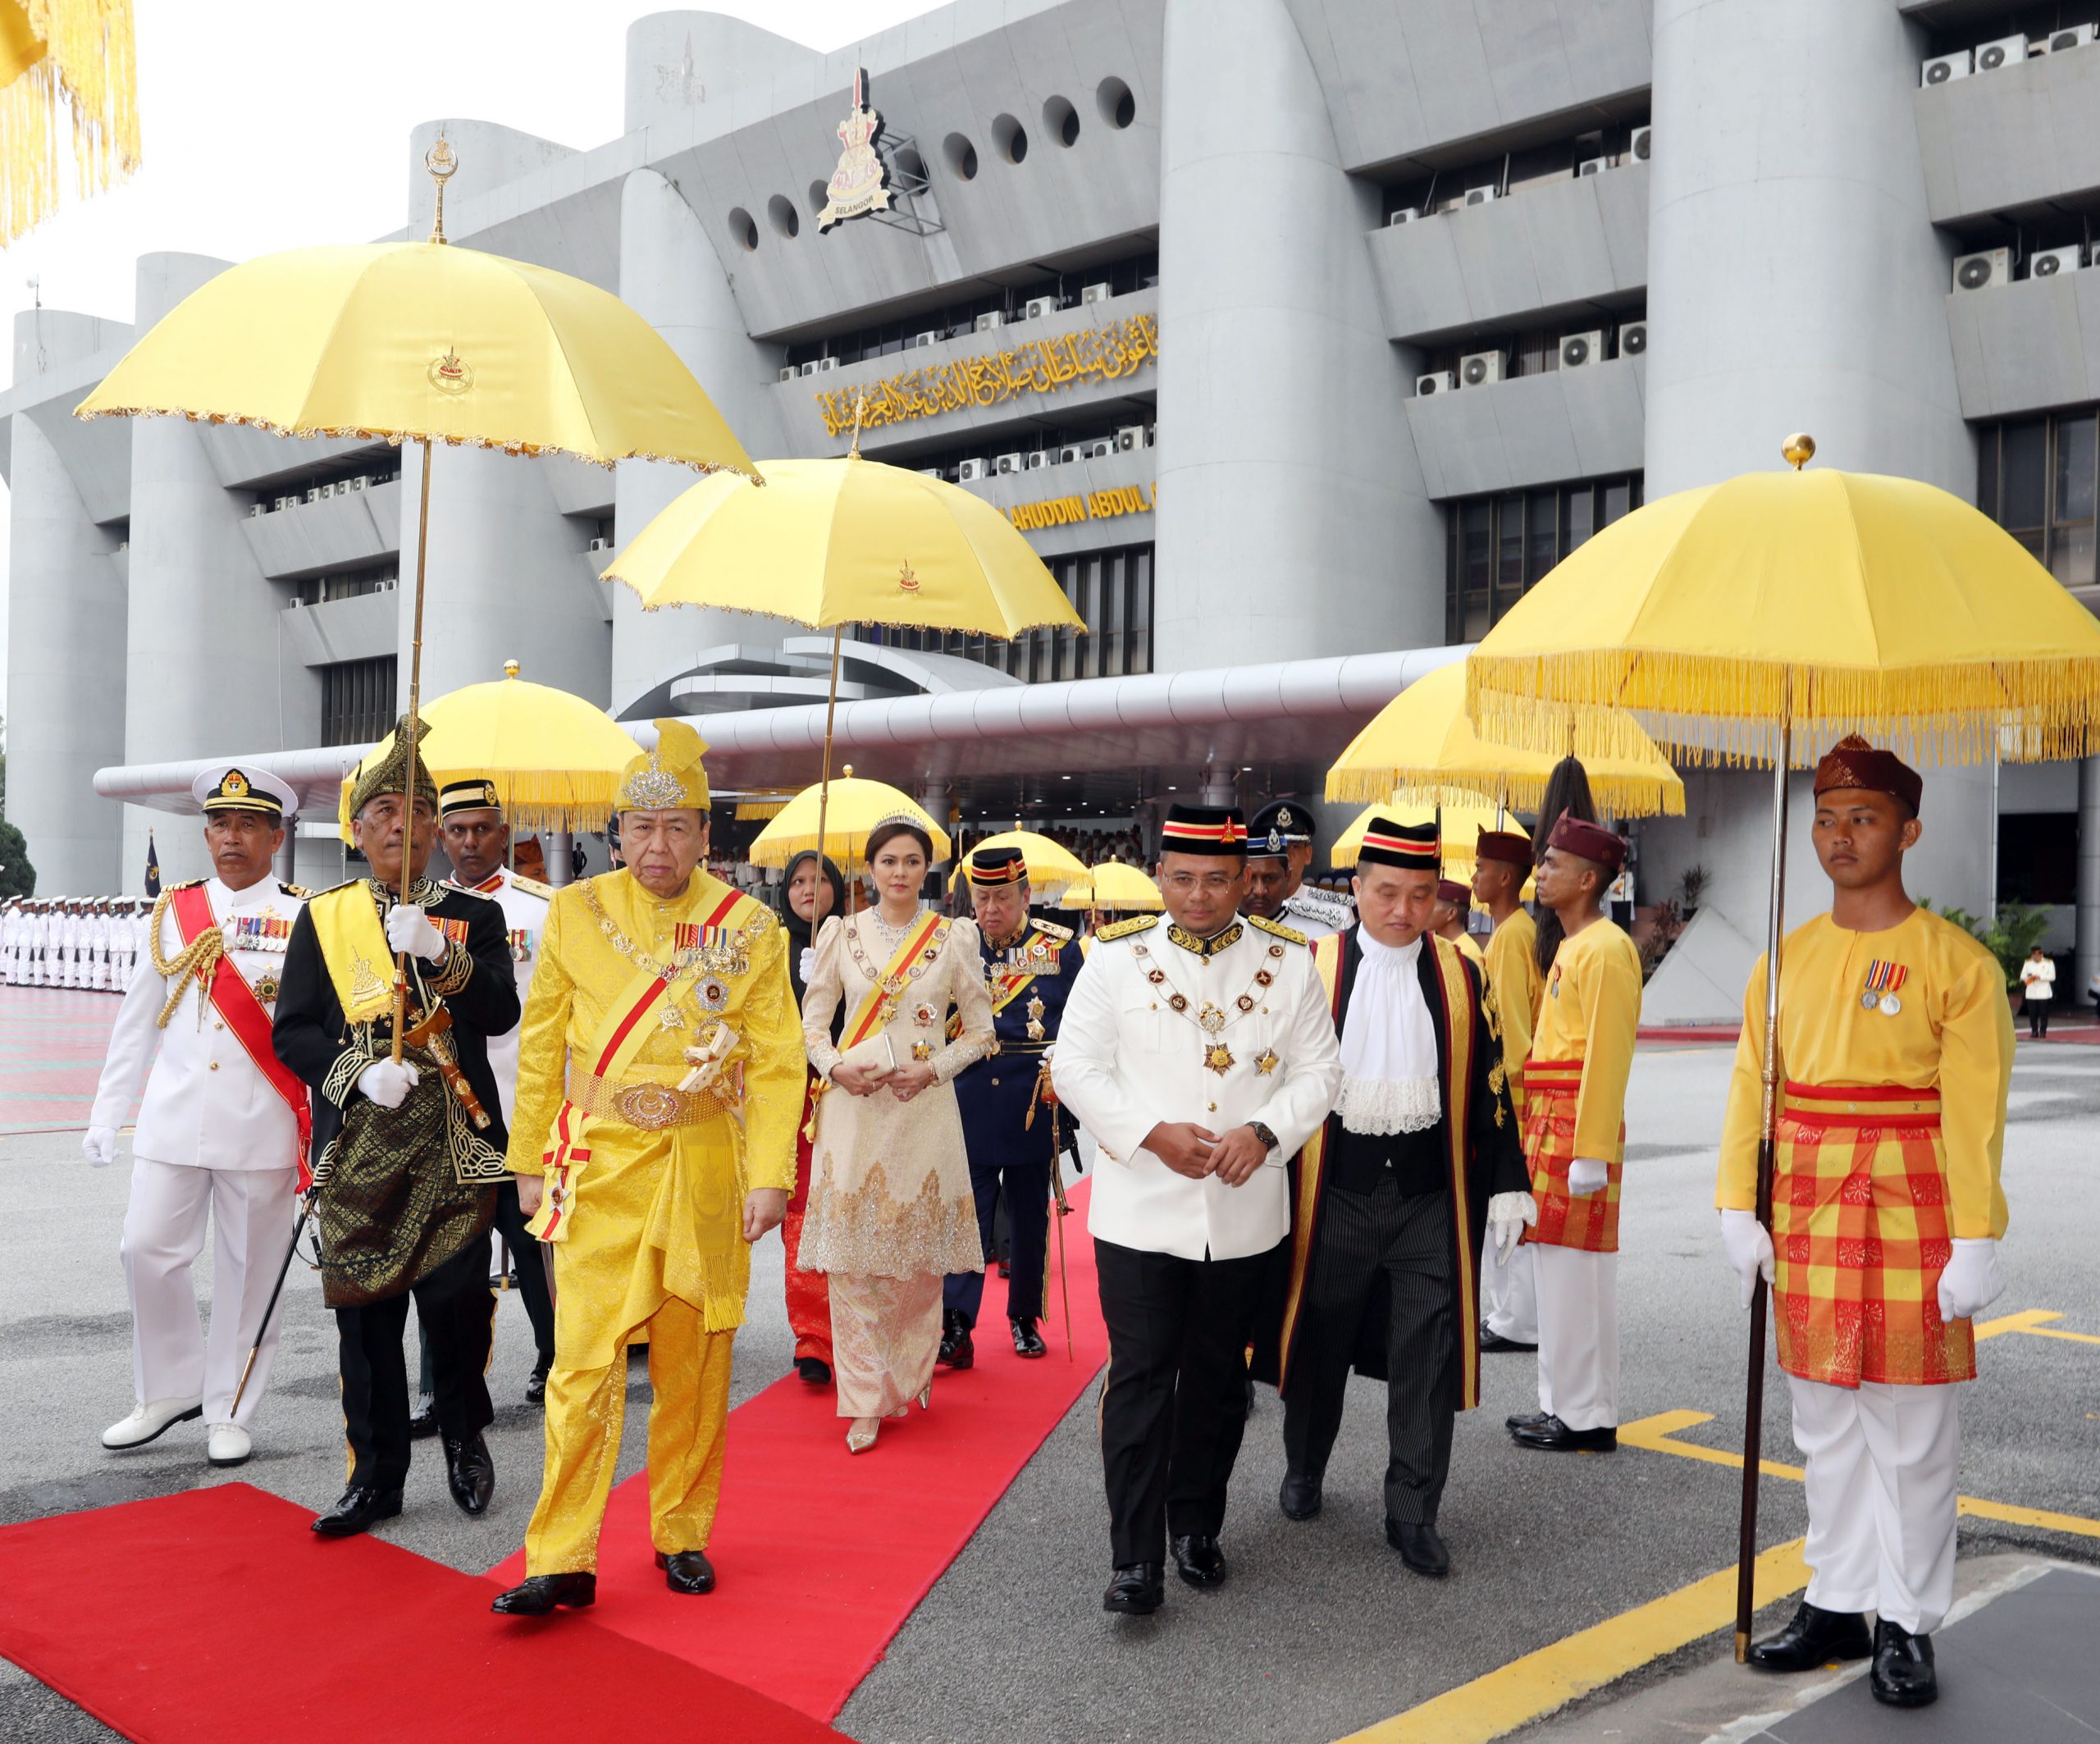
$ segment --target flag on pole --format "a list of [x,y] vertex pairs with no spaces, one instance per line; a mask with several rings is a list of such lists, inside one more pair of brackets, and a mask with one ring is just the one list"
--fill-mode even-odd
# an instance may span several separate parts
[[145,893],[149,897],[157,898],[161,893],[161,875],[153,833],[149,829],[148,847],[144,879]]

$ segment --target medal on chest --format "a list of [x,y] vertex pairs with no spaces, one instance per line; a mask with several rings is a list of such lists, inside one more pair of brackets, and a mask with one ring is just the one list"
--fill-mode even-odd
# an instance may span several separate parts
[[[1222,1034],[1228,1026],[1256,1010],[1260,1000],[1256,989],[1265,991],[1275,980],[1275,963],[1284,956],[1283,945],[1271,943],[1245,989],[1230,1002],[1230,1009],[1221,1008],[1206,998],[1192,1014],[1190,999],[1180,991],[1169,989],[1166,973],[1151,960],[1148,948],[1140,943],[1132,948],[1143,966],[1146,981],[1157,989],[1165,989],[1167,1008],[1194,1023],[1203,1036],[1203,1067],[1223,1079],[1239,1061]],[[1266,1065],[1258,1064],[1265,1075],[1274,1070],[1276,1061],[1271,1051],[1265,1051]]]
[[1877,1011],[1884,1016],[1893,1017],[1902,1011],[1902,1002],[1898,992],[1908,976],[1906,966],[1879,959],[1870,961],[1859,1001],[1863,1010]]

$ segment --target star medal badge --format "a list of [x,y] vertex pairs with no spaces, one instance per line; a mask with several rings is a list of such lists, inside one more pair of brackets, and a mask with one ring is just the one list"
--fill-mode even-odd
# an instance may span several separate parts
[[1045,1004],[1039,994],[1031,997],[1026,1010],[1028,1037],[1031,1041],[1043,1041],[1047,1033],[1043,1020],[1046,1010]]
[[1280,1057],[1271,1048],[1265,1048],[1254,1061],[1258,1072],[1265,1076],[1272,1075],[1281,1062]]
[[1211,1043],[1205,1050],[1203,1063],[1206,1068],[1222,1077],[1226,1075],[1236,1062],[1229,1046],[1221,1042]]
[[915,1061],[930,1061],[933,1051],[931,1043],[923,1040],[912,1043],[911,1049],[911,1057]]
[[728,990],[724,981],[717,976],[709,975],[700,982],[697,990],[701,1002],[707,1011],[719,1013],[725,1011],[728,998]]
[[1882,1016],[1892,1017],[1900,1014],[1903,1005],[1897,991],[1907,978],[1907,968],[1902,965],[1883,960],[1873,960],[1869,964],[1860,998],[1861,1009],[1879,1011]]

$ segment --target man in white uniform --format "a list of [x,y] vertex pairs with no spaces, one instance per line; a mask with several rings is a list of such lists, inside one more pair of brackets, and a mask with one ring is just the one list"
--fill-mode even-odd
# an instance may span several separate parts
[[19,980],[19,953],[23,929],[23,903],[21,898],[11,898],[0,912],[0,972],[7,984],[17,984]]
[[[204,1417],[212,1465],[239,1465],[252,1451],[249,1428],[267,1384],[276,1344],[276,1321],[266,1332],[237,1416],[233,1398],[291,1233],[306,1145],[306,1094],[272,1052],[269,1016],[285,948],[305,893],[278,883],[271,869],[297,796],[271,774],[228,766],[199,775],[194,787],[216,876],[167,891],[155,907],[150,960],[135,975],[116,1018],[83,1148],[91,1165],[106,1166],[143,1074],[147,1082],[135,1137],[133,1176],[121,1249],[134,1317],[135,1410],[103,1432],[103,1445],[115,1451],[152,1442],[175,1422]],[[214,1299],[208,1336],[201,1325],[190,1271],[205,1240],[208,1219],[215,1230]]]
[[1180,1577],[1198,1588],[1219,1586],[1228,1573],[1218,1540],[1245,1418],[1246,1349],[1290,1223],[1288,1162],[1328,1114],[1342,1076],[1333,1017],[1301,934],[1271,921],[1239,917],[1246,888],[1245,824],[1235,810],[1173,806],[1164,824],[1158,876],[1168,914],[1137,917],[1101,931],[1066,1005],[1052,1070],[1056,1093],[1099,1143],[1089,1216],[1112,1358],[1100,1410],[1114,1570],[1102,1603],[1108,1611],[1147,1615],[1163,1602],[1163,1564],[1169,1539]]

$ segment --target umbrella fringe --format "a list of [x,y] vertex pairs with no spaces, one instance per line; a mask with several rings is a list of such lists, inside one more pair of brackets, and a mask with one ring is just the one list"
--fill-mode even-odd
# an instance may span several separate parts
[[[1389,766],[1381,769],[1352,768],[1329,771],[1325,797],[1331,801],[1431,807],[1449,803],[1454,787],[1463,787],[1468,797],[1491,806],[1499,801],[1512,811],[1536,812],[1544,798],[1545,777],[1511,774],[1491,787],[1455,783],[1448,772],[1418,770]],[[1685,815],[1682,783],[1661,776],[1600,775],[1590,772],[1591,788],[1598,804],[1618,818]]]
[[[1011,641],[1036,629],[1071,628],[1070,619],[1060,617],[1030,620],[1002,629],[964,624],[933,625],[919,618],[900,617],[892,619],[851,619],[818,622],[766,609],[709,602],[700,609],[721,613],[787,620],[815,631],[830,630],[837,623],[879,623],[888,628],[932,630],[984,636],[994,640]],[[641,609],[647,613],[694,607],[698,602],[682,598],[641,602]],[[626,586],[641,599],[640,586],[610,566],[599,577],[600,582]]]
[[1583,757],[1638,756],[1644,734],[1697,765],[1728,768],[1771,762],[1782,697],[1790,685],[1798,735],[1796,762],[1814,761],[1828,736],[1849,731],[1897,743],[1928,765],[2071,760],[2100,752],[2100,656],[2067,655],[1957,663],[1892,672],[1600,648],[1545,655],[1472,655],[1468,662],[1467,710],[1481,736],[1552,754],[1573,751]]

